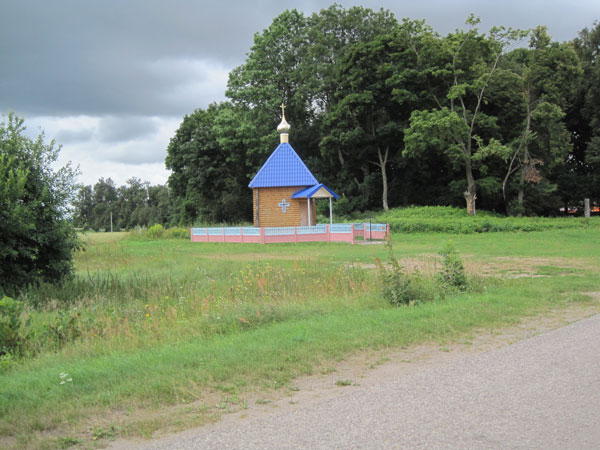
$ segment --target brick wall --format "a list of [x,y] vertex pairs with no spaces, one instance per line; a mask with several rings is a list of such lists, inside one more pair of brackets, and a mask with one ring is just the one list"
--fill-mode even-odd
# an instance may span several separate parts
[[[303,214],[307,215],[307,199],[292,199],[292,194],[303,188],[301,185],[300,187],[287,187],[259,188],[253,189],[253,210],[254,226],[266,227],[301,226],[301,208]],[[311,207],[311,219],[312,225],[316,224],[316,207],[313,200]],[[279,205],[284,198],[289,205],[286,208],[285,214]]]

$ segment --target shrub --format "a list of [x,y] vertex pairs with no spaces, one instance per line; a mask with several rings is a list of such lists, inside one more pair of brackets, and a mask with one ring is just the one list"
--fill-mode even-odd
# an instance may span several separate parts
[[423,299],[423,291],[419,288],[421,283],[419,283],[416,276],[411,276],[393,255],[392,246],[388,241],[389,257],[388,256],[389,268],[376,257],[379,278],[381,285],[381,291],[384,298],[391,304],[395,306],[408,305]]
[[377,222],[389,224],[392,232],[403,233],[428,233],[432,232],[469,234],[473,233],[496,232],[524,232],[541,231],[553,229],[573,229],[600,226],[600,221],[569,217],[565,218],[511,217],[506,217],[493,213],[480,210],[476,216],[469,216],[464,209],[449,207],[410,207],[406,208],[395,208],[383,213],[377,214],[374,218]]
[[22,332],[22,323],[21,316],[23,309],[23,303],[15,300],[9,297],[4,296],[0,301],[0,355],[7,355],[20,353],[22,341],[21,330]]
[[79,323],[80,314],[75,312],[67,312],[58,310],[56,315],[53,321],[47,324],[45,335],[47,341],[55,348],[61,348],[66,344],[74,341],[81,336],[80,324]]
[[438,255],[442,256],[442,266],[441,270],[438,274],[438,277],[443,287],[447,289],[464,291],[467,287],[467,281],[463,264],[455,248],[449,240],[441,250]]
[[10,295],[17,294],[27,286],[42,281],[55,282],[72,275],[73,270],[72,263],[73,252],[79,245],[76,233],[67,215],[69,202],[74,196],[74,182],[77,172],[68,165],[61,168],[55,168],[60,149],[52,142],[45,144],[43,133],[35,140],[27,137],[22,120],[10,113],[7,122],[0,122],[0,293]]
[[163,237],[164,231],[164,227],[160,224],[156,224],[147,229],[147,236],[150,238],[159,238]]
[[163,235],[167,238],[176,239],[189,239],[190,237],[190,230],[186,228],[182,228],[179,227],[175,228],[170,228],[165,230],[165,234]]

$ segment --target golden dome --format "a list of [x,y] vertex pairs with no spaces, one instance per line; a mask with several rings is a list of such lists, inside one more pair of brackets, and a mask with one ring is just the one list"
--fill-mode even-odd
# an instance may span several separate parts
[[280,133],[289,133],[290,128],[291,128],[288,122],[286,121],[285,116],[285,105],[283,104],[281,105],[282,111],[282,120],[280,124],[278,125],[277,130]]

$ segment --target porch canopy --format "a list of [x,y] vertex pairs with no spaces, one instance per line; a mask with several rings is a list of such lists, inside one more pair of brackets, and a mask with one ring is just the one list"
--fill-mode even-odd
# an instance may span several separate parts
[[340,197],[338,195],[324,184],[318,184],[295,192],[292,196],[293,199],[306,198],[308,207],[308,223],[311,224],[311,209],[310,205],[311,203],[310,198],[329,198],[330,220],[330,224],[333,224],[332,205],[332,199],[335,198],[336,200]]

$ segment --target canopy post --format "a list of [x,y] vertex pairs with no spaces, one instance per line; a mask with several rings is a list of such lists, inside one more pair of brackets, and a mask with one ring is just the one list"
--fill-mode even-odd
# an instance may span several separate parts
[[330,217],[330,225],[334,224],[333,223],[332,206],[332,197],[329,197],[329,201]]
[[311,215],[311,198],[309,197],[307,197],[308,213],[308,226],[312,226]]

